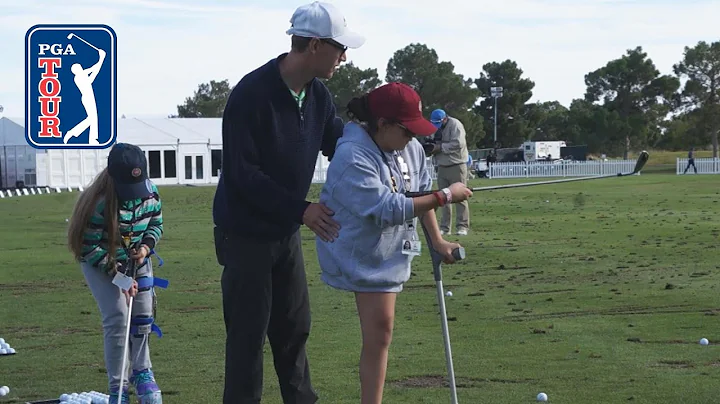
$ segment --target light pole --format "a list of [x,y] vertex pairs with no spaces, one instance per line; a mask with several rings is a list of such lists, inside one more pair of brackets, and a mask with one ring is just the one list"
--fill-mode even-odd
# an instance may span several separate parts
[[491,90],[491,95],[494,99],[494,142],[497,143],[497,99],[503,95],[503,87],[491,87],[490,92]]

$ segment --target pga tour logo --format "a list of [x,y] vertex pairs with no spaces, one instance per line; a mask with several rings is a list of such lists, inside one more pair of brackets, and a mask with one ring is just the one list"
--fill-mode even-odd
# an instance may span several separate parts
[[117,87],[116,70],[116,33],[107,25],[34,25],[26,32],[26,139],[29,145],[39,149],[63,148],[68,149],[102,149],[111,147],[116,139],[116,91]]

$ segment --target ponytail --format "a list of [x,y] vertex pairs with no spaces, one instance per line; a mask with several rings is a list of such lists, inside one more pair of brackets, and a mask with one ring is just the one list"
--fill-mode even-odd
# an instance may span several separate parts
[[377,132],[377,121],[372,115],[370,111],[367,94],[361,96],[352,98],[347,105],[347,115],[350,120],[355,120],[367,127],[371,134]]

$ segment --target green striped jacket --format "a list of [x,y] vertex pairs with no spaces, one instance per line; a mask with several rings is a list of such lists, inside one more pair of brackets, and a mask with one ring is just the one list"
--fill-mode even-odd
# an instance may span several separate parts
[[[152,184],[153,195],[145,198],[123,202],[119,207],[119,229],[122,237],[130,237],[130,246],[140,241],[151,249],[160,241],[163,231],[162,207],[157,187]],[[105,202],[102,197],[98,202],[85,231],[82,252],[82,260],[109,273],[114,270],[113,266],[108,266],[108,234],[104,224],[104,214]],[[122,262],[127,259],[127,253],[121,246],[116,253],[116,262]],[[117,241],[122,242],[122,238]]]

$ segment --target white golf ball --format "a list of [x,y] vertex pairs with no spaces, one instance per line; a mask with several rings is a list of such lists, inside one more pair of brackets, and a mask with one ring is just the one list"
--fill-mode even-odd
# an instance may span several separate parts
[[6,341],[2,338],[0,338],[0,344],[4,344]]
[[446,297],[447,296],[451,297],[453,295],[451,291],[447,291],[446,293]]
[[10,390],[8,386],[3,386],[1,387],[0,388],[0,396],[4,396],[8,394]]
[[71,397],[67,394],[62,394],[59,399],[62,402],[68,401],[70,398]]
[[543,402],[547,401],[548,397],[546,393],[542,393],[542,392],[537,395],[537,401]]
[[0,349],[0,355],[4,355],[8,354],[8,351],[7,350],[3,348],[4,349]]
[[17,351],[13,348],[11,348],[7,349],[8,353],[11,354],[15,354],[16,352]]
[[703,337],[700,341],[700,344],[703,345],[708,345],[709,343],[708,339],[704,338]]

